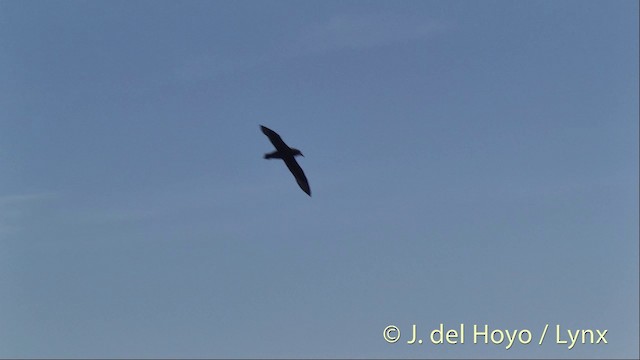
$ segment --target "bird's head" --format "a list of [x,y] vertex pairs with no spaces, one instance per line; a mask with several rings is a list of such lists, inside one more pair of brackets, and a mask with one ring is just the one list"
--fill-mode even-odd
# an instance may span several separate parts
[[300,155],[298,156],[303,156],[304,158],[304,156],[300,150],[294,148],[290,149],[292,150],[294,157]]

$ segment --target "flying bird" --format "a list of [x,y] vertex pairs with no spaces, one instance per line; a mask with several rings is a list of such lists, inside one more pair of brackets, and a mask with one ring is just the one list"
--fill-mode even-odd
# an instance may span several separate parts
[[281,138],[276,132],[266,127],[261,125],[261,130],[269,139],[276,149],[276,151],[263,155],[265,159],[282,159],[295,178],[298,184],[303,191],[311,197],[311,191],[306,177],[302,169],[294,158],[299,155],[304,157],[300,150],[294,148],[290,148]]

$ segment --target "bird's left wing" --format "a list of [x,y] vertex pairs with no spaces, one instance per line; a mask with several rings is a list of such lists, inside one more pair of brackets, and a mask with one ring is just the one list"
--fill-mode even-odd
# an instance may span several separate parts
[[294,157],[284,159],[285,163],[295,178],[298,184],[302,190],[310,196],[311,196],[311,192],[309,184],[307,179],[302,169],[297,162]]

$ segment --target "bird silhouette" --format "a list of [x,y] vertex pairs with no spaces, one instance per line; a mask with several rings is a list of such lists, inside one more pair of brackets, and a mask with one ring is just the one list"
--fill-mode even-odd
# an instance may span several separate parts
[[295,178],[298,184],[303,191],[311,197],[311,191],[306,177],[302,169],[294,158],[299,155],[304,157],[300,150],[288,146],[276,132],[266,127],[261,125],[261,130],[269,139],[276,149],[276,151],[264,154],[264,159],[282,159]]

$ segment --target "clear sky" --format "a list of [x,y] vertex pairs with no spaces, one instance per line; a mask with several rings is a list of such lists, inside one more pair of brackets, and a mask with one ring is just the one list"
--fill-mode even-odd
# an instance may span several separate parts
[[[0,1],[0,357],[506,357],[639,357],[638,204],[638,1],[338,1],[173,1]],[[306,155],[298,160],[308,177],[314,197],[303,194],[282,162],[261,157],[274,149],[258,125],[269,126]],[[493,329],[530,330],[531,344],[473,344],[473,324]],[[561,326],[560,340],[568,340],[567,329],[607,330],[607,344],[556,344],[556,324]],[[432,345],[427,334],[442,322],[446,330],[465,324],[465,344]],[[402,338],[394,345],[383,340],[383,329],[389,325],[399,326]],[[424,343],[409,345],[413,323]],[[551,325],[542,345],[537,345],[545,324]]]

